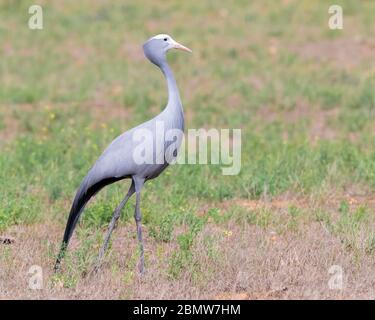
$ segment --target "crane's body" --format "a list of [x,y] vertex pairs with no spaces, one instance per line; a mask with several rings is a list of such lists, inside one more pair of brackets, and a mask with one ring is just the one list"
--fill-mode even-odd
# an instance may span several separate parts
[[[169,130],[184,131],[184,118],[183,109],[177,85],[172,72],[166,60],[165,54],[169,49],[174,48],[191,52],[191,50],[177,43],[169,35],[157,35],[147,41],[144,45],[144,53],[149,60],[160,68],[166,78],[168,90],[168,103],[164,110],[154,118],[125,132],[113,140],[84,178],[78,190],[72,205],[65,231],[62,246],[55,265],[55,270],[59,269],[60,263],[80,216],[89,200],[105,186],[130,177],[132,182],[127,195],[114,212],[104,244],[99,254],[97,268],[108,245],[109,239],[124,206],[129,198],[136,192],[137,196],[135,214],[135,218],[137,225],[137,233],[141,251],[141,258],[140,269],[143,273],[144,266],[143,245],[141,225],[140,202],[140,192],[145,181],[156,178],[165,170],[169,163],[166,158],[168,148],[172,142],[165,139],[165,133]],[[152,163],[138,163],[134,157],[134,152],[140,142],[134,139],[134,134],[139,130],[146,130],[152,137]],[[162,152],[162,161],[155,161],[159,156],[156,151]],[[158,122],[163,124],[163,132],[157,129]],[[180,145],[178,140],[173,146],[177,151]],[[160,151],[156,145],[161,145]]]

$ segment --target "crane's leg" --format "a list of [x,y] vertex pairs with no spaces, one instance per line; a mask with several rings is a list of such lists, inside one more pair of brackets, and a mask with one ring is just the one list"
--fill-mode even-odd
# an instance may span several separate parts
[[144,272],[144,250],[142,234],[141,216],[140,207],[140,193],[144,183],[144,179],[136,179],[135,177],[134,181],[135,185],[136,199],[135,213],[135,217],[137,232],[137,236],[139,244],[140,253],[140,257],[139,268],[141,274],[145,273]]
[[121,215],[121,212],[123,208],[127,202],[130,197],[134,194],[135,190],[134,182],[132,180],[132,183],[130,187],[126,196],[115,210],[112,217],[103,245],[100,250],[94,270],[96,272],[99,268],[105,252],[108,246],[111,235],[117,224],[117,222]]

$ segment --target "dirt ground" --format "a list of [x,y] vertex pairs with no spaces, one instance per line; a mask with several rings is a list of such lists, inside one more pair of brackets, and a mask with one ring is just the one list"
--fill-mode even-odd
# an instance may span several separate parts
[[[2,236],[0,268],[0,285],[1,299],[115,299],[122,298],[145,299],[319,299],[375,299],[375,281],[371,275],[375,262],[370,256],[363,255],[356,257],[355,251],[345,250],[343,242],[329,231],[323,223],[319,222],[300,224],[299,229],[281,234],[269,228],[265,229],[259,226],[246,224],[242,226],[230,221],[224,228],[209,223],[198,235],[193,250],[198,269],[209,267],[209,272],[205,272],[206,279],[195,279],[192,269],[188,268],[177,280],[170,279],[165,271],[175,244],[171,243],[157,243],[148,234],[149,230],[145,228],[147,272],[144,276],[139,275],[136,268],[137,254],[137,243],[135,237],[135,228],[131,223],[121,224],[115,232],[112,248],[99,273],[82,274],[71,288],[66,287],[66,282],[54,277],[52,269],[56,248],[52,243],[58,243],[62,231],[52,222],[27,226],[16,226],[9,229],[6,235]],[[257,201],[233,200],[221,204],[223,208],[236,204],[251,210],[268,208],[278,211],[281,217],[292,203],[297,207],[312,209],[314,205],[335,208],[336,204],[344,198],[335,196],[323,203],[308,199],[288,199],[287,195],[273,201],[261,200]],[[43,289],[30,289],[29,284],[33,276],[31,266],[36,265],[42,267]],[[365,195],[356,196],[349,192],[346,197],[353,205],[364,200],[370,206],[375,206],[375,200]],[[204,239],[211,235],[217,240],[213,249],[213,257],[208,254]],[[74,236],[70,250],[77,251],[82,243]],[[205,209],[199,214],[205,214]]]

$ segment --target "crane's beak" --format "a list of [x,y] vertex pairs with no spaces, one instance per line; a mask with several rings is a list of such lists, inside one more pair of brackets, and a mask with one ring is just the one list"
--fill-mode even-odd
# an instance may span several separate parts
[[173,48],[176,49],[184,51],[191,53],[192,53],[192,50],[175,41],[173,44]]

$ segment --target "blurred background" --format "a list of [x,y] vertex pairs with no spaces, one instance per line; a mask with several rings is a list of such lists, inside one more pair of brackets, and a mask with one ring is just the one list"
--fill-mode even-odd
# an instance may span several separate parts
[[[11,245],[0,245],[0,297],[125,298],[335,298],[372,297],[375,243],[374,226],[375,151],[374,136],[375,2],[371,1],[335,1],[343,10],[344,30],[331,30],[328,26],[330,2],[324,1],[129,1],[58,1],[0,0],[0,236],[15,240]],[[146,261],[151,271],[141,281],[136,272],[137,254],[132,204],[126,207],[102,273],[97,282],[83,277],[96,255],[112,211],[127,189],[127,182],[111,186],[101,192],[86,210],[62,274],[53,277],[51,269],[75,191],[87,171],[111,140],[122,132],[158,114],[166,104],[167,94],[162,74],[143,57],[142,45],[150,36],[165,32],[194,51],[192,55],[170,52],[168,59],[177,79],[185,110],[186,128],[242,128],[242,169],[238,176],[223,176],[218,165],[173,165],[158,179],[147,184],[143,197],[142,209],[146,236]],[[27,269],[34,264],[43,266],[47,288],[38,292],[26,290]],[[37,3],[43,7],[43,30],[30,30],[28,7]],[[331,265],[340,265],[345,276],[341,289],[331,290],[328,284]]]

